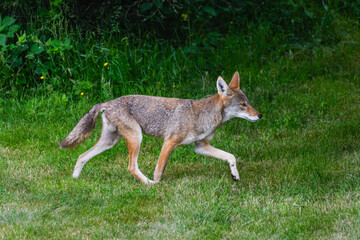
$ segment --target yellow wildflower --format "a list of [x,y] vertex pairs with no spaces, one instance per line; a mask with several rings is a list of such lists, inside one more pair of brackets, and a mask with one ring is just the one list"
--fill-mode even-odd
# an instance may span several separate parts
[[233,24],[233,21],[230,21],[229,24]]
[[80,95],[83,96],[84,94],[82,91]]
[[185,22],[187,20],[188,16],[188,15],[183,13],[181,16],[181,17]]
[[107,69],[110,69],[108,66]]
[[109,64],[108,63],[109,62],[104,63],[104,67],[105,67]]
[[40,79],[43,80],[44,78],[44,76],[41,76]]

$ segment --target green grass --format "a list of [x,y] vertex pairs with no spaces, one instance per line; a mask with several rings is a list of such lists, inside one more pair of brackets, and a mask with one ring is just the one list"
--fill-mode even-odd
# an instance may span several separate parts
[[[81,98],[63,99],[60,91],[49,91],[42,96],[36,95],[19,99],[3,98],[0,122],[0,238],[13,239],[78,239],[82,238],[117,239],[245,239],[271,238],[288,239],[300,238],[327,239],[332,238],[355,239],[360,237],[360,138],[359,37],[355,34],[346,37],[338,44],[330,48],[295,49],[291,52],[279,52],[263,61],[251,63],[244,58],[252,54],[242,52],[240,47],[228,43],[211,54],[190,58],[179,49],[156,50],[147,54],[142,53],[144,64],[138,64],[142,82],[138,84],[128,84],[121,89],[99,96],[87,94]],[[57,143],[65,137],[76,123],[98,99],[107,100],[119,93],[138,93],[178,97],[188,97],[199,98],[216,92],[215,82],[218,74],[222,74],[228,82],[234,70],[240,70],[241,88],[245,91],[253,106],[265,116],[257,124],[235,119],[220,127],[212,142],[214,146],[229,152],[242,159],[238,166],[242,181],[232,182],[228,164],[219,160],[196,155],[191,145],[181,146],[175,150],[170,159],[161,183],[151,186],[145,186],[133,177],[127,170],[128,159],[126,147],[123,139],[113,148],[89,161],[77,180],[71,177],[77,157],[96,142],[101,128],[99,122],[91,138],[74,150],[59,149]],[[161,140],[144,136],[138,164],[144,174],[151,178],[162,144]],[[114,78],[127,63],[119,64],[124,59],[114,53],[113,59],[107,60],[113,68],[118,66],[110,78]],[[91,64],[85,72],[84,79],[91,79]],[[150,79],[158,79],[155,85]],[[136,73],[136,69],[125,74]]]

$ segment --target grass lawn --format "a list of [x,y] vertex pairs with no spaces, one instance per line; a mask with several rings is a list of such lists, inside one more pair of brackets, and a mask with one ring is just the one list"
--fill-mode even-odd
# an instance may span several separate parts
[[[100,132],[99,121],[93,134],[85,143],[72,150],[58,148],[58,144],[95,102],[86,97],[75,103],[64,103],[58,95],[22,100],[8,100],[2,106],[0,124],[0,239],[80,239],[84,238],[115,239],[244,239],[273,238],[285,239],[304,238],[326,239],[333,238],[360,238],[360,85],[358,44],[344,41],[333,49],[323,49],[316,52],[298,50],[298,55],[276,59],[259,68],[244,67],[240,69],[241,85],[253,106],[265,116],[255,124],[241,119],[233,119],[219,128],[212,142],[214,146],[229,152],[242,159],[238,166],[241,179],[238,183],[231,180],[229,165],[223,161],[194,154],[192,145],[181,146],[175,150],[170,159],[161,183],[150,186],[143,185],[127,171],[128,156],[124,140],[120,141],[115,147],[87,162],[78,180],[71,177],[78,156],[96,142]],[[144,136],[138,164],[145,175],[151,178],[162,144],[161,140]],[[202,94],[197,94],[194,98],[216,93],[216,76],[210,76],[211,80]],[[228,82],[234,71],[229,69],[223,76]],[[181,97],[181,87],[172,96]]]

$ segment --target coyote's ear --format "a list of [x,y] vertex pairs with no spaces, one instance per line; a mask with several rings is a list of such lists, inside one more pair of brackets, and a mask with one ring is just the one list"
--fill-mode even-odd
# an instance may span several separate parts
[[236,71],[234,74],[230,83],[229,86],[232,89],[240,89],[239,83],[240,85],[240,80],[239,73]]
[[217,85],[218,93],[222,96],[226,96],[227,90],[228,90],[228,86],[221,76],[219,76],[217,80]]

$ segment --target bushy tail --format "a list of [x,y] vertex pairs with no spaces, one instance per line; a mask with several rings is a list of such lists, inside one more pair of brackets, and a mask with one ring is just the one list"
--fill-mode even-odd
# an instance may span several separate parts
[[60,144],[60,148],[67,148],[74,147],[83,142],[87,138],[90,136],[95,126],[99,113],[102,112],[102,105],[104,104],[97,104],[92,107],[80,120],[77,124],[69,134]]

